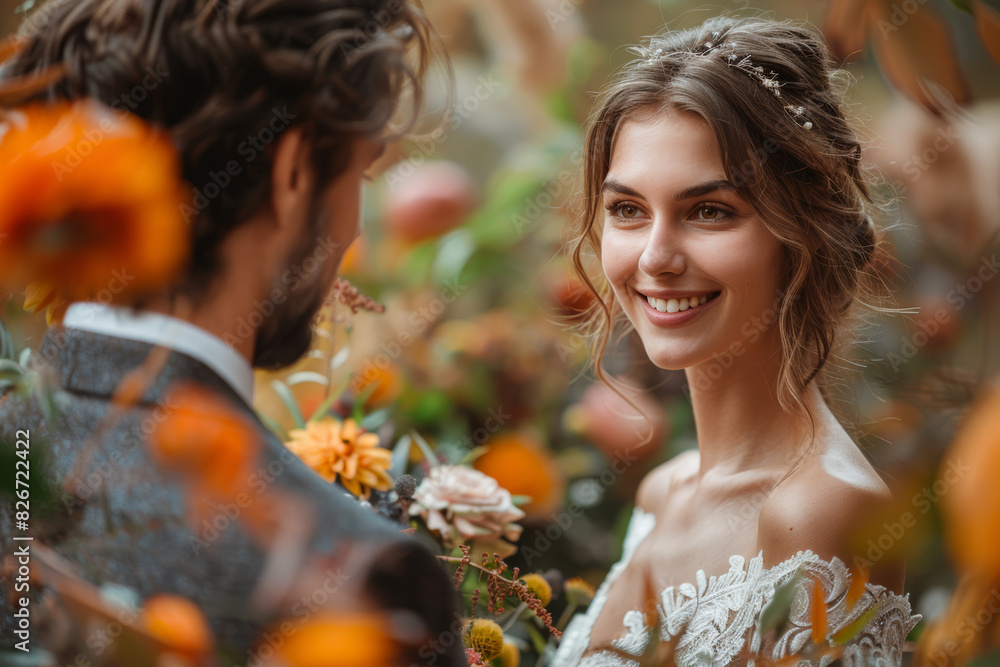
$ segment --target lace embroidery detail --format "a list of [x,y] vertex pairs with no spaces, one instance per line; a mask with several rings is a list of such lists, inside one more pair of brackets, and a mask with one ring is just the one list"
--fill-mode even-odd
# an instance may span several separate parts
[[[662,592],[658,607],[658,635],[665,640],[677,638],[675,661],[681,667],[727,665],[744,652],[749,636],[750,650],[777,660],[799,652],[811,639],[808,587],[799,586],[793,601],[787,629],[779,636],[761,636],[758,626],[760,613],[773,596],[775,588],[792,577],[799,568],[819,579],[827,593],[826,602],[831,635],[852,624],[872,609],[878,610],[845,650],[841,662],[847,667],[872,665],[894,667],[901,664],[904,638],[922,617],[912,614],[908,595],[900,596],[880,586],[868,584],[858,603],[848,607],[849,570],[841,560],[824,561],[811,551],[803,551],[771,568],[763,569],[763,551],[748,562],[741,556],[731,556],[729,572],[708,578],[703,571],[698,571],[695,582],[668,587]],[[588,652],[591,631],[606,601],[610,587],[630,561],[636,549],[655,526],[655,517],[636,507],[627,530],[622,559],[614,565],[597,592],[588,612],[573,619],[552,659],[551,667],[635,667],[639,663],[605,651]],[[611,644],[620,651],[638,658],[651,638],[644,612],[633,610],[626,613],[622,623],[626,632]],[[825,667],[830,660],[824,657],[818,667]],[[804,659],[799,665],[814,665]]]

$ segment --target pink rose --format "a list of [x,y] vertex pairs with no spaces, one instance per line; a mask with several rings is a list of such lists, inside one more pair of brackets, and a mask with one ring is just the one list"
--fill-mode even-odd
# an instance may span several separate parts
[[440,465],[433,468],[428,476],[419,485],[414,495],[414,501],[410,508],[410,514],[422,517],[429,529],[438,532],[446,549],[465,543],[474,543],[473,553],[484,551],[506,557],[515,552],[517,547],[503,540],[517,540],[523,528],[514,522],[524,517],[525,513],[513,504],[510,492],[500,487],[496,480],[471,467],[456,465]]

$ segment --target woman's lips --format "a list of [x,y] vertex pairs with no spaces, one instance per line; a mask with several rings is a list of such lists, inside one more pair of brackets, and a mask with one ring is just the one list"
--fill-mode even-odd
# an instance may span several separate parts
[[711,306],[722,292],[712,292],[707,294],[695,295],[688,297],[662,299],[640,293],[637,293],[647,318],[656,326],[670,326],[682,324],[690,320]]

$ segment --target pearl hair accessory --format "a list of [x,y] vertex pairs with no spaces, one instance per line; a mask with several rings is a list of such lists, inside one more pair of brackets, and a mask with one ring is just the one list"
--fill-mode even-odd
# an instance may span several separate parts
[[[730,52],[726,57],[726,61],[729,66],[737,68],[745,72],[757,80],[762,86],[776,97],[781,97],[780,89],[784,84],[778,80],[776,71],[766,72],[762,66],[753,65],[750,53],[740,57],[736,52],[736,44],[732,42],[724,44],[719,43],[720,35],[719,31],[713,31],[710,41],[705,42],[699,55],[708,55],[721,46],[726,46],[730,48]],[[788,104],[783,107],[792,117],[794,121],[806,130],[810,130],[814,127],[812,122],[803,117],[805,107],[798,105]],[[653,51],[646,51],[646,57],[651,60],[656,60],[663,54],[663,50],[658,48]]]

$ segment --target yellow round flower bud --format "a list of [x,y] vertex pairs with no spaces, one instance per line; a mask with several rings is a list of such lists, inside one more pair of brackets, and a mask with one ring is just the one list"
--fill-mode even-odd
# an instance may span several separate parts
[[502,649],[499,656],[500,663],[500,667],[519,667],[520,663],[520,652],[516,646],[508,642],[504,642]]
[[486,660],[491,660],[500,655],[504,644],[503,632],[501,627],[494,621],[487,619],[473,619],[467,626],[464,638],[466,646],[478,652]]
[[564,589],[566,598],[569,602],[581,607],[589,605],[595,595],[595,591],[594,587],[581,578],[577,577],[566,581]]
[[543,606],[547,606],[551,600],[552,596],[552,589],[549,583],[542,575],[536,573],[532,573],[521,577],[529,592],[541,602]]

